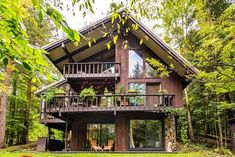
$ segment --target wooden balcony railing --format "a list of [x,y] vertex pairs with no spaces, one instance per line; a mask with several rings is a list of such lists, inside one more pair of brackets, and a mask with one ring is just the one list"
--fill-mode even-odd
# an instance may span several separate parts
[[110,62],[91,62],[87,63],[72,63],[64,64],[63,73],[65,78],[95,78],[95,77],[99,78],[103,78],[112,77],[116,78],[120,76],[120,63]]
[[54,100],[49,101],[45,101],[45,112],[49,113],[54,112],[76,112],[99,111],[138,111],[155,110],[159,110],[174,106],[174,99],[175,95],[173,94],[164,95],[162,94],[149,94],[145,95],[133,94],[127,94],[123,95],[117,94],[114,94],[110,95],[96,95],[94,99],[92,99],[88,97],[84,99],[81,99],[78,95],[70,96],[57,96],[52,99]]

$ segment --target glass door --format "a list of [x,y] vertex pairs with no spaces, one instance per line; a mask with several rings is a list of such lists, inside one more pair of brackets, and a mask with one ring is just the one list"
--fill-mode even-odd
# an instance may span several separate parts
[[163,146],[163,142],[162,135],[163,137],[162,126],[162,121],[160,120],[130,120],[130,135],[129,139],[130,143],[130,148],[133,149],[139,149],[154,148],[152,149],[162,148]]
[[114,140],[115,130],[114,124],[87,124],[87,133],[86,148],[90,149],[90,142],[95,140],[98,146],[103,147],[107,145],[109,140]]

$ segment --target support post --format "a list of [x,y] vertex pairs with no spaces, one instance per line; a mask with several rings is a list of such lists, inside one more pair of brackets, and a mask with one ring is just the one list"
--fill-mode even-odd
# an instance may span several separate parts
[[50,138],[51,133],[51,129],[52,128],[48,127],[48,132],[46,144],[46,150],[50,149],[49,148]]
[[68,132],[67,134],[68,130],[68,121],[66,119],[65,124],[66,122],[65,131],[65,149],[63,150],[67,151],[67,140]]

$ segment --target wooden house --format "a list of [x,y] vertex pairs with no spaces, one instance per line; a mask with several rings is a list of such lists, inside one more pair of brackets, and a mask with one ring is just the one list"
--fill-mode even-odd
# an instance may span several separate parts
[[[111,15],[104,18],[78,31],[85,37],[76,45],[67,38],[56,41],[42,48],[48,52],[47,56],[63,75],[64,79],[53,84],[36,92],[37,95],[45,95],[50,88],[63,88],[64,92],[57,94],[51,99],[43,99],[41,107],[41,122],[50,128],[55,128],[64,131],[63,148],[65,150],[79,151],[94,150],[99,151],[105,148],[110,151],[174,151],[176,147],[176,117],[168,114],[169,109],[184,107],[183,94],[183,90],[190,82],[193,75],[197,73],[197,69],[187,62],[180,54],[176,52],[160,39],[149,29],[131,15],[121,10],[119,13],[121,19],[125,19],[124,25],[118,24],[119,20],[112,21]],[[146,62],[146,58],[154,58],[164,65],[166,69],[174,67],[169,76],[161,78],[153,66]]]

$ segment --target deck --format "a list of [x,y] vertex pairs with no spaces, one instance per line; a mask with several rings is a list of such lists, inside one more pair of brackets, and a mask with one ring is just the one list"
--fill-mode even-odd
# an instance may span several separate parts
[[150,94],[146,95],[140,94],[142,95],[136,94],[127,94],[123,95],[117,94],[110,94],[108,95],[96,95],[94,99],[85,99],[85,100],[80,98],[79,95],[67,96],[63,95],[54,97],[54,99],[50,101],[45,101],[43,105],[44,105],[44,112],[49,113],[54,113],[59,112],[57,113],[66,112],[117,112],[121,111],[125,112],[132,111],[161,111],[165,110],[174,106],[174,99],[175,95],[173,94],[164,95],[162,94]]
[[87,78],[85,79],[94,78],[116,78],[120,77],[120,63],[110,62],[90,62],[86,63],[70,63],[64,64],[63,73],[64,77],[69,79],[72,78]]

